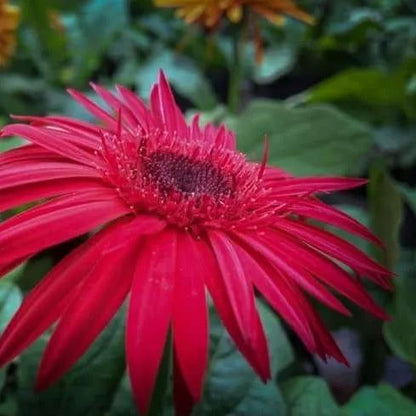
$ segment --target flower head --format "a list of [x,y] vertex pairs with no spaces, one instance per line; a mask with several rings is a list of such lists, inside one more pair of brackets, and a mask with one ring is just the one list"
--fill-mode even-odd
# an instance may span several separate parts
[[230,21],[235,23],[241,21],[243,14],[243,10],[246,8],[266,18],[274,23],[282,21],[282,16],[287,15],[309,23],[313,21],[312,17],[297,6],[295,1],[291,0],[154,0],[157,7],[178,8],[178,16],[182,17],[188,23],[198,22],[209,28],[215,27],[224,15],[228,17]]
[[103,109],[80,93],[70,90],[72,96],[101,122],[93,124],[62,116],[40,117],[17,117],[31,124],[11,124],[2,129],[2,136],[19,135],[31,143],[0,155],[0,211],[33,201],[40,203],[0,224],[0,271],[4,273],[43,249],[89,232],[90,238],[67,256],[30,292],[0,339],[0,363],[4,366],[56,322],[41,363],[37,383],[38,387],[46,387],[63,375],[78,359],[104,328],[129,294],[126,341],[127,365],[134,394],[140,410],[145,414],[151,397],[168,330],[172,327],[175,358],[175,390],[176,397],[188,397],[191,405],[199,400],[208,356],[208,319],[206,293],[210,295],[221,319],[241,353],[264,381],[270,378],[267,342],[256,307],[254,291],[258,291],[292,328],[312,353],[346,362],[344,357],[308,300],[307,293],[338,312],[349,315],[349,311],[333,293],[330,288],[382,319],[386,316],[365,291],[360,279],[364,277],[385,288],[390,288],[390,273],[348,242],[308,222],[312,219],[334,225],[375,243],[381,244],[367,229],[348,216],[316,199],[316,193],[352,188],[364,184],[364,180],[328,177],[297,178],[266,164],[267,150],[261,163],[250,161],[235,148],[235,135],[224,126],[200,126],[198,114],[188,124],[177,106],[165,76],[161,74],[158,83],[153,87],[148,106],[125,87],[118,86],[116,95],[97,85],[91,85],[112,111]]
[[14,51],[16,43],[15,34],[16,29],[18,25],[19,17],[19,9],[16,7],[9,4],[7,0],[0,0],[0,67],[4,66]]

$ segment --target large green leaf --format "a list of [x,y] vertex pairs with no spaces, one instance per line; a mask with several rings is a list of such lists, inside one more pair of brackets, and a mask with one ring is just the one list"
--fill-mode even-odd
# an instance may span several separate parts
[[4,329],[20,305],[22,301],[22,296],[21,292],[17,286],[13,282],[9,280],[5,281],[4,280],[0,282],[0,333]]
[[281,385],[282,392],[287,403],[289,414],[292,416],[336,416],[338,413],[338,407],[330,392],[328,387],[324,380],[318,377],[310,376],[299,376],[291,379]]
[[72,57],[73,69],[72,67],[73,82],[83,85],[85,81],[90,75],[99,65],[101,56],[106,50],[115,35],[126,27],[128,22],[128,4],[127,0],[88,0],[77,13],[66,16],[63,20],[68,36],[68,42]]
[[410,207],[416,215],[416,188],[413,188],[403,184],[399,184],[399,188],[403,195],[405,200],[407,201]]
[[[273,414],[285,415],[285,406],[277,387],[272,380],[266,386],[257,380],[257,376],[243,358],[216,317],[214,315],[211,319],[211,352],[210,367],[206,382],[203,399],[196,410],[195,414],[236,415]],[[289,364],[293,358],[293,353],[285,334],[277,318],[264,306],[259,303],[259,308],[268,338],[272,363],[272,371],[274,375]]]
[[136,416],[137,412],[136,407],[134,403],[131,389],[129,380],[127,374],[125,374],[122,379],[120,383],[119,387],[114,397],[114,399],[110,409],[107,414],[109,416]]
[[384,324],[383,330],[386,341],[395,354],[408,361],[416,365],[416,330],[416,316],[414,312],[414,307],[416,300],[416,282],[406,281],[402,280],[396,284],[396,290],[394,304],[391,312],[392,320]]
[[286,413],[286,405],[281,392],[276,384],[272,382],[270,382],[265,385],[257,378],[256,378],[246,393],[243,399],[237,404],[229,415],[236,416],[249,416],[253,415],[270,416],[284,416],[291,413]]
[[137,86],[140,96],[148,98],[150,90],[156,79],[159,70],[163,69],[177,92],[192,102],[198,107],[202,109],[211,109],[216,105],[217,101],[215,94],[206,78],[193,61],[183,55],[176,53],[164,48],[160,45],[156,45],[154,52],[140,69],[137,75]]
[[18,416],[25,416],[29,415],[38,416],[72,416],[76,415],[101,416],[109,409],[117,391],[125,370],[124,355],[124,314],[121,310],[96,341],[68,374],[46,391],[35,393],[33,389],[36,374],[41,355],[47,341],[47,337],[43,336],[21,356],[18,369],[19,388],[18,393]]
[[262,151],[263,139],[266,134],[270,140],[270,163],[281,167],[295,174],[346,174],[355,172],[359,163],[371,146],[371,134],[369,129],[363,124],[349,117],[330,106],[320,106],[296,109],[289,108],[280,102],[268,100],[258,100],[252,102],[239,116],[228,118],[228,125],[236,131],[240,148],[251,155],[259,158]]
[[386,250],[378,253],[378,258],[392,270],[393,270],[398,260],[400,252],[399,237],[399,229],[401,224],[403,212],[401,194],[394,182],[393,182],[385,168],[376,165],[371,168],[370,175],[370,181],[368,191],[370,205],[371,223],[372,230],[381,238],[385,245]]
[[396,106],[403,110],[411,116],[415,116],[414,98],[410,97],[408,93],[407,86],[410,79],[416,68],[416,60],[410,60],[392,73],[387,73],[375,68],[357,68],[349,69],[334,76],[324,81],[311,89],[306,93],[305,97],[308,102],[314,103],[318,102],[339,101],[351,100],[381,106],[381,105]]
[[376,388],[365,387],[358,391],[343,409],[343,415],[348,416],[371,416],[375,415],[380,416],[410,416],[416,414],[416,407],[415,403],[390,386],[386,385],[381,385]]
[[416,333],[412,329],[416,327],[416,316],[414,312],[414,305],[416,301],[416,250],[404,250],[401,256],[401,260],[398,266],[397,271],[399,277],[396,282],[395,298],[390,313],[392,320],[384,324],[383,331],[385,339],[392,350],[396,355],[416,365]]

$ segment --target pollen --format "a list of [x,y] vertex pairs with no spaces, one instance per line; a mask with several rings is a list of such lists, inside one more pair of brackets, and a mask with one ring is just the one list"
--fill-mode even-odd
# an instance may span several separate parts
[[204,195],[211,196],[218,200],[225,196],[230,196],[233,192],[234,179],[232,174],[225,174],[220,169],[205,161],[194,161],[189,157],[167,152],[153,152],[146,160],[144,164],[145,175],[152,181],[156,183],[159,190],[162,194],[168,195],[170,191],[177,191],[183,193],[185,197],[203,196]]

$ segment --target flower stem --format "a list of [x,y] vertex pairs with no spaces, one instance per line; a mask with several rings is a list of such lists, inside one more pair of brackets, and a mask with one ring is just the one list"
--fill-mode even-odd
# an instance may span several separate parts
[[233,41],[233,61],[230,69],[230,73],[228,95],[228,106],[231,113],[236,113],[239,107],[241,97],[243,78],[243,61],[246,26],[246,19],[243,20],[236,29]]

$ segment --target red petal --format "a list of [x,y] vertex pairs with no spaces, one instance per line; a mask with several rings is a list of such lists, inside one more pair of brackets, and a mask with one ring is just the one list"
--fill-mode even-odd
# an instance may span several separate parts
[[155,125],[153,118],[150,113],[150,112],[144,103],[131,91],[121,85],[117,85],[116,89],[121,96],[124,101],[125,105],[130,109],[131,113],[136,117],[137,125],[142,127],[146,132]]
[[339,238],[332,234],[314,226],[287,219],[280,218],[276,223],[276,228],[285,231],[290,235],[295,236],[309,245],[313,246],[327,254],[341,261],[350,267],[358,271],[359,273],[364,274],[384,288],[390,288],[391,286],[387,277],[391,275],[390,271],[375,262],[364,253],[348,242]]
[[25,162],[43,161],[52,162],[50,161],[60,162],[64,161],[68,162],[68,159],[54,153],[39,146],[35,144],[29,144],[20,147],[9,150],[5,152],[0,153],[0,164],[4,167],[7,165],[19,164]]
[[49,129],[49,131],[53,131],[61,137],[82,148],[95,151],[100,144],[100,130],[98,127],[86,122],[81,121],[62,116],[45,117],[35,116],[19,116],[13,115],[12,118],[19,121],[27,122],[36,127],[41,127]]
[[224,284],[226,289],[226,293],[229,300],[241,332],[247,343],[250,344],[253,334],[248,331],[254,327],[252,321],[254,304],[252,290],[248,283],[244,269],[238,256],[234,249],[233,245],[227,237],[223,233],[215,231],[209,231],[209,238],[219,266]]
[[208,359],[208,317],[206,301],[205,285],[203,279],[203,264],[197,261],[198,257],[193,251],[197,247],[191,242],[192,237],[188,234],[180,234],[178,240],[174,303],[173,327],[174,343],[177,358],[181,373],[195,402],[199,401],[201,395],[204,375]]
[[192,252],[196,262],[202,264],[201,268],[204,280],[208,288],[219,316],[236,345],[246,359],[263,381],[267,381],[270,377],[269,361],[268,356],[264,333],[255,307],[251,308],[255,318],[252,318],[253,328],[248,330],[253,334],[252,341],[252,346],[246,343],[237,323],[231,303],[227,295],[227,291],[222,277],[213,253],[210,247],[203,241],[191,240],[195,247]]
[[134,395],[141,413],[146,414],[151,398],[172,314],[174,278],[173,274],[176,258],[176,231],[166,230],[155,236],[149,238],[144,242],[135,271],[128,314],[126,341],[126,348],[127,364]]
[[128,209],[113,191],[103,188],[99,192],[93,193],[84,192],[73,196],[63,197],[33,208],[11,218],[0,225],[0,265],[12,262],[19,258],[31,255],[41,250],[83,234],[104,223],[108,222],[128,213]]
[[25,298],[23,303],[3,333],[0,342],[0,366],[5,364],[16,356],[46,330],[61,314],[67,305],[71,297],[78,293],[78,289],[82,285],[83,279],[87,273],[94,265],[98,255],[102,249],[104,240],[113,230],[116,225],[106,228],[73,251],[52,269]]
[[328,258],[310,247],[295,239],[290,237],[285,232],[276,232],[276,239],[290,257],[300,265],[311,272],[316,277],[332,288],[358,305],[381,319],[389,319],[385,313],[371,298],[366,292],[360,281],[355,279],[343,269]]
[[52,152],[88,166],[95,166],[97,162],[97,158],[91,153],[72,143],[68,139],[68,133],[64,139],[64,133],[50,129],[21,124],[12,124],[4,127],[1,131],[1,136],[12,136],[17,135],[25,138],[31,142],[36,144]]
[[86,166],[73,164],[74,163],[54,162],[29,162],[15,163],[11,166],[3,168],[0,172],[0,190],[17,186],[29,184],[36,182],[61,178],[76,178],[80,177],[89,178],[100,178],[99,172],[95,169]]
[[117,122],[115,118],[84,95],[78,91],[71,89],[67,89],[68,93],[82,106],[90,113],[96,117],[100,120],[106,125],[113,130],[116,131],[117,127]]
[[349,189],[361,186],[367,183],[368,181],[364,179],[351,178],[311,177],[305,178],[291,178],[272,180],[270,182],[273,187],[269,196],[278,198],[292,196],[299,196],[311,194],[319,192],[325,192]]
[[347,308],[309,273],[309,272],[300,266],[295,261],[296,257],[287,256],[287,251],[281,248],[275,239],[266,239],[261,236],[257,237],[259,243],[263,244],[262,253],[275,268],[280,272],[284,274],[297,283],[302,288],[318,299],[320,301],[340,313],[347,315],[351,315]]
[[191,415],[195,402],[189,390],[180,366],[176,353],[174,353],[174,369],[173,373],[174,379],[174,394],[175,416],[187,416]]
[[0,212],[31,202],[54,196],[79,192],[91,191],[95,191],[103,188],[102,181],[94,179],[86,179],[78,178],[76,179],[64,179],[50,180],[31,184],[30,186],[24,185],[4,190],[1,190],[0,201]]
[[63,375],[80,357],[109,322],[124,301],[131,286],[134,265],[136,245],[130,245],[107,256],[103,252],[99,255],[95,266],[85,279],[78,296],[74,298],[64,312],[47,346],[42,359],[35,388],[40,389],[48,387]]
[[[308,321],[308,317],[302,307],[302,303],[299,299],[303,299],[302,293],[291,284],[289,280],[279,273],[276,277],[276,270],[267,265],[260,257],[253,258],[254,253],[249,254],[244,250],[240,248],[240,256],[244,263],[245,270],[253,283],[264,296],[273,308],[284,318],[300,337],[309,350],[315,350],[315,345],[314,338]],[[247,239],[240,236],[251,248],[263,255],[263,248],[261,244],[253,240]]]
[[162,70],[159,74],[159,80],[158,84],[155,84],[151,92],[151,96],[150,100],[151,104],[151,110],[154,117],[160,124],[165,126],[166,129],[173,133],[175,132],[182,133],[187,131],[187,129],[185,121],[178,110],[172,91]]
[[299,215],[316,219],[335,226],[365,239],[382,247],[383,245],[380,239],[364,226],[351,217],[340,211],[332,207],[317,200],[307,199],[294,199],[290,201],[288,209],[292,210]]

